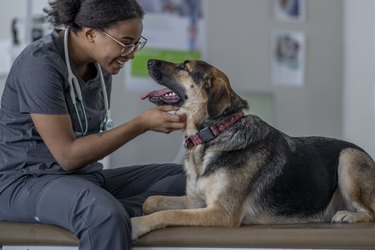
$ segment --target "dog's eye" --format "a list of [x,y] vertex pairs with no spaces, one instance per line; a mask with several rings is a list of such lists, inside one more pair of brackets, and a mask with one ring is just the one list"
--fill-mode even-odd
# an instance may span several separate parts
[[187,61],[183,62],[185,63],[179,64],[178,69],[181,70],[185,71],[189,71],[188,67],[186,65]]
[[180,64],[178,67],[179,70],[182,70],[187,71],[188,70],[186,66],[184,65],[186,64]]

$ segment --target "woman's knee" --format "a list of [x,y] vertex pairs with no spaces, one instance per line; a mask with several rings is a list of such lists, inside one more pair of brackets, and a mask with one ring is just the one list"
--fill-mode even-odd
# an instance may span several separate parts
[[96,193],[95,195],[82,194],[80,198],[79,196],[76,203],[72,210],[72,214],[73,216],[72,221],[79,221],[80,218],[82,218],[82,223],[87,224],[87,227],[96,227],[100,225],[107,225],[110,227],[121,227],[125,224],[125,228],[130,228],[130,217],[127,212],[121,204],[121,203],[108,193],[104,191],[104,195]]
[[[93,204],[83,209],[85,210],[83,218],[78,218],[80,213],[76,214],[77,218],[75,221],[76,234],[79,239],[83,249],[84,248],[90,244],[98,249],[129,249],[131,242],[131,221],[126,211],[122,206],[115,202],[111,202],[109,203],[103,203]],[[86,247],[87,249],[91,249],[91,247]]]

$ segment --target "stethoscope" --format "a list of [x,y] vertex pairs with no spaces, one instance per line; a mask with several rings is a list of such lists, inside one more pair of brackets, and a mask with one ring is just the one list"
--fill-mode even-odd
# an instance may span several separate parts
[[[88,130],[88,120],[83,100],[80,86],[78,80],[72,71],[70,61],[68,47],[68,38],[70,27],[66,27],[64,35],[64,49],[65,59],[68,71],[68,81],[70,88],[70,96],[76,112],[81,132],[75,132],[82,136],[87,134]],[[108,100],[106,88],[102,71],[100,66],[97,62],[96,64],[99,74],[103,95],[104,100],[105,112],[105,116],[104,120],[100,123],[100,130],[101,132],[109,130],[113,128],[113,122],[111,118],[110,120],[109,113]],[[83,119],[80,114],[79,109],[80,109],[83,116]]]

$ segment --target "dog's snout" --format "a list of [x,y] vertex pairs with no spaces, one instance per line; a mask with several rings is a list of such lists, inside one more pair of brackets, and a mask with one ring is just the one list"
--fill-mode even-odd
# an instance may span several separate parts
[[158,81],[160,81],[161,80],[163,76],[161,72],[160,73],[160,69],[162,66],[162,62],[158,60],[154,59],[149,59],[147,63],[148,71],[151,77]]
[[152,59],[148,60],[148,64],[147,62],[148,67],[154,66],[153,65],[157,62],[155,60]]
[[160,62],[160,61],[153,59],[149,59],[147,64],[149,68],[152,67],[159,67],[161,63]]

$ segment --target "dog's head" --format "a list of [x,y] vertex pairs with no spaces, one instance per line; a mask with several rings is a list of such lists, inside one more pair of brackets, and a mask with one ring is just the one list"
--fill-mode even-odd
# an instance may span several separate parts
[[231,88],[229,80],[225,74],[218,69],[202,61],[186,61],[179,64],[158,60],[148,60],[148,70],[151,77],[158,83],[168,88],[149,93],[142,98],[149,98],[150,101],[158,105],[173,105],[181,107],[180,111],[195,116],[196,122],[203,119],[207,119],[211,120],[236,113],[248,107],[247,102],[239,97]]

